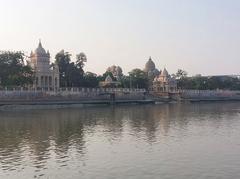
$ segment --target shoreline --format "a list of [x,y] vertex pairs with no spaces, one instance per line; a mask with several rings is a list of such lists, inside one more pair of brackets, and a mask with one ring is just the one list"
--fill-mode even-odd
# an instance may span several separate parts
[[38,100],[30,101],[26,100],[4,101],[0,101],[0,106],[11,105],[70,105],[74,104],[91,105],[101,105],[101,104],[105,105],[124,104],[154,104],[155,102],[154,100],[148,99],[146,100]]
[[168,104],[194,103],[211,102],[240,102],[240,99],[194,99],[168,100],[154,100],[149,99],[145,100],[118,100],[114,101],[106,100],[102,100],[74,101],[0,101],[0,111],[15,111],[32,110],[36,110],[40,109],[42,110],[51,109],[72,108],[90,107],[105,106],[110,106],[131,105],[142,105],[153,104],[151,105]]

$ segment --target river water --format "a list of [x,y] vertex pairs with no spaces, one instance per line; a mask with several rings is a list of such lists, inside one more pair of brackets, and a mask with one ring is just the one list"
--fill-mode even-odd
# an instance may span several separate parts
[[103,179],[150,179],[207,179],[240,179],[240,103],[223,102],[218,103],[171,104],[151,105],[110,106],[100,107],[52,109],[44,110],[0,111],[0,178],[26,179],[31,178],[39,178],[76,179],[80,178]]

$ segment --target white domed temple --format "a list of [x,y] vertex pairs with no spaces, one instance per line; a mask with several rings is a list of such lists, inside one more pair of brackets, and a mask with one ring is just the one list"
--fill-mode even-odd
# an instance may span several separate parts
[[39,41],[39,44],[35,51],[30,53],[30,64],[34,72],[34,77],[33,88],[40,89],[38,88],[45,89],[55,89],[59,88],[59,70],[58,65],[55,64],[51,65],[50,62],[50,55],[49,51],[46,52],[44,48],[42,46],[41,41]]
[[155,67],[155,63],[153,61],[151,57],[149,57],[149,59],[145,65],[144,72],[146,72],[149,78],[153,79],[160,74],[159,70]]
[[147,74],[150,81],[149,85],[149,89],[155,92],[160,93],[164,93],[173,92],[177,91],[177,81],[169,75],[169,74],[165,67],[164,69],[159,71],[156,67],[151,57],[150,57],[148,61],[146,62],[144,70]]

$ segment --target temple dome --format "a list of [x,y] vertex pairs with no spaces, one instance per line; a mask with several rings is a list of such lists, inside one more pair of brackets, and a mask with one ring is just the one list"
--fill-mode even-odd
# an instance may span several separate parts
[[161,73],[161,76],[169,76],[168,72],[165,67],[164,69]]
[[155,63],[152,61],[151,56],[148,61],[145,65],[145,67],[144,71],[147,72],[155,70]]
[[39,44],[35,51],[35,54],[42,55],[46,55],[47,54],[45,50],[42,46],[41,41],[39,41]]

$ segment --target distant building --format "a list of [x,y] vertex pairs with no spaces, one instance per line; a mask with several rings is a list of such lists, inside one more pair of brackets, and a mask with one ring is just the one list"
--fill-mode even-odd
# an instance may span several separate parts
[[104,88],[111,87],[117,87],[121,85],[121,83],[116,81],[113,81],[113,80],[110,76],[109,74],[105,79],[105,81],[101,81],[99,84],[99,86]]
[[151,57],[149,57],[149,59],[145,65],[145,67],[143,71],[146,72],[150,80],[151,78],[152,80],[161,73],[160,72],[155,66],[155,63],[153,61]]
[[32,68],[34,71],[34,78],[33,87],[36,88],[43,88],[54,89],[59,88],[59,69],[57,64],[50,65],[50,55],[49,51],[46,52],[44,48],[42,46],[41,41],[39,41],[39,44],[36,50],[30,54],[30,64]]
[[149,80],[149,89],[154,91],[157,92],[165,92],[176,91],[177,89],[177,81],[169,75],[169,74],[165,67],[163,71],[157,69],[154,62],[153,61],[151,56],[145,65],[144,72],[146,72],[148,76]]
[[153,91],[158,92],[167,92],[176,91],[177,89],[177,81],[169,75],[169,74],[165,67],[164,69],[159,76],[155,77],[154,79],[152,89],[153,87]]

